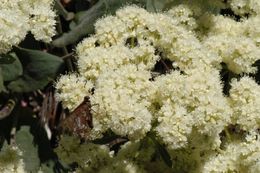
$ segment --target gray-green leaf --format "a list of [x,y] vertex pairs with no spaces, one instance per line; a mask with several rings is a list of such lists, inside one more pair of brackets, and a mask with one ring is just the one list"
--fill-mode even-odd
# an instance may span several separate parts
[[0,92],[1,92],[5,91],[4,80],[3,79],[2,70],[0,66]]
[[64,67],[64,63],[62,59],[58,57],[45,52],[40,51],[21,48],[15,48],[14,50],[16,53],[22,64],[23,68],[23,74],[16,80],[9,83],[8,88],[13,91],[16,92],[28,92],[43,88],[51,81],[55,79],[58,74],[62,71]]
[[22,152],[22,157],[25,164],[25,168],[27,172],[38,172],[40,165],[40,160],[38,156],[38,151],[37,147],[33,142],[33,136],[30,132],[30,127],[28,126],[22,126],[20,130],[17,132],[16,137],[16,142],[18,146],[18,147]]
[[85,14],[81,14],[78,19],[71,24],[71,28],[72,30],[67,33],[63,34],[63,35],[52,42],[53,45],[57,47],[63,47],[70,44],[77,42],[80,38],[87,35],[88,34],[93,33],[94,29],[94,24],[98,18],[99,18],[104,15],[113,14],[114,14],[116,10],[125,5],[133,3],[134,4],[138,4],[145,5],[145,0],[138,0],[140,1],[134,0],[99,0],[95,5],[88,10],[83,13]]
[[16,79],[20,76],[22,75],[23,71],[21,62],[19,60],[15,54],[14,53],[12,54],[8,54],[3,57],[2,58],[4,62],[9,62],[7,63],[0,63],[0,67],[2,70],[3,80],[6,81],[11,81]]

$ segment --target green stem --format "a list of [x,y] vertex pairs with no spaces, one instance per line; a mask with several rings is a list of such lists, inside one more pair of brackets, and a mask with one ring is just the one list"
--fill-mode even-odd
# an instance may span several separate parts
[[[65,63],[69,71],[74,71],[73,65],[71,59],[69,58],[64,58]],[[61,23],[60,17],[58,17],[57,20],[57,30],[59,34],[62,34],[63,33]],[[68,51],[65,45],[64,47],[63,45],[62,49],[64,56],[62,57],[65,57],[69,55]]]
[[72,12],[68,12],[63,6],[60,1],[61,0],[56,0],[55,3],[55,8],[58,12],[58,14],[62,15],[65,20],[68,21],[72,20],[75,16],[76,15]]

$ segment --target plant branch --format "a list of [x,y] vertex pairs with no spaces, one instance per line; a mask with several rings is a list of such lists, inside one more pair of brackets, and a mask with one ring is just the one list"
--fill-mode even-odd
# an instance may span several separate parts
[[58,15],[59,14],[67,21],[68,21],[72,20],[75,16],[76,15],[72,12],[68,12],[63,6],[60,1],[61,0],[55,0],[55,9],[58,11]]

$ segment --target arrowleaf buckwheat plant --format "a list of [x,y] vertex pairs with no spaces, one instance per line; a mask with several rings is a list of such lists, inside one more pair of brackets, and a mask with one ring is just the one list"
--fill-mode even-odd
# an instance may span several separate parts
[[[106,16],[98,20],[95,25],[95,33],[82,41],[76,48],[78,72],[61,76],[56,85],[56,98],[62,102],[63,107],[73,111],[83,100],[85,96],[90,97],[94,126],[88,139],[97,140],[105,136],[108,132],[126,138],[130,140],[120,147],[118,152],[109,150],[108,146],[86,143],[79,148],[75,139],[71,137],[64,137],[57,152],[65,162],[69,163],[73,160],[79,164],[75,172],[125,172],[129,173],[140,172],[193,172],[197,173],[226,172],[260,172],[260,143],[259,138],[260,116],[260,87],[253,76],[258,72],[255,64],[260,58],[260,19],[260,3],[256,0],[230,0],[225,3],[220,1],[209,1],[212,5],[211,10],[205,8],[202,1],[175,1],[170,9],[158,13],[150,12],[140,7],[133,5],[124,7],[116,11],[115,15]],[[235,15],[225,15],[222,9],[230,9]],[[160,63],[163,68],[157,68]]]

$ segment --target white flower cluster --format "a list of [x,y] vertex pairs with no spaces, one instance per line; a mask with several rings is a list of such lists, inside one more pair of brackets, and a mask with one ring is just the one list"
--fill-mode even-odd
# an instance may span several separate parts
[[213,137],[218,135],[228,123],[230,123],[231,110],[225,97],[223,96],[218,71],[214,70],[204,71],[204,73],[197,69],[192,71],[189,75],[182,75],[178,72],[174,72],[168,75],[156,78],[156,84],[159,88],[158,89],[159,95],[157,95],[161,102],[162,106],[159,112],[159,116],[158,120],[160,123],[156,128],[157,133],[170,148],[179,148],[185,146],[187,143],[188,137],[192,131],[192,128],[196,127],[201,134],[208,134]]
[[260,87],[252,78],[246,77],[242,77],[239,81],[235,80],[232,81],[231,85],[232,87],[230,91],[230,104],[233,110],[232,120],[234,121],[233,124],[239,124],[243,130],[249,131],[252,130],[257,130],[260,126],[260,115],[259,117],[260,109]]
[[198,26],[198,25],[194,17],[195,15],[195,9],[194,11],[189,8],[190,7],[184,4],[182,4],[175,7],[174,7],[168,11],[169,15],[170,15],[176,19],[179,25],[183,25],[185,27],[190,30],[196,29]]
[[231,0],[230,5],[232,9],[235,13],[240,15],[251,14],[253,15],[260,14],[260,2],[257,0]]
[[18,148],[14,147],[8,147],[3,150],[1,150],[0,159],[0,172],[3,173],[11,173],[9,172],[16,173],[26,173],[26,170],[24,168],[25,166],[23,160],[20,158],[22,153],[21,152]]
[[59,156],[64,162],[69,164],[72,160],[73,161],[77,162],[85,172],[93,172],[98,169],[101,165],[105,167],[106,166],[107,166],[111,163],[111,159],[113,155],[113,154],[109,152],[109,148],[108,147],[104,145],[86,144],[80,145],[80,140],[74,137],[65,136],[61,138],[61,139],[59,147],[55,149]]
[[29,30],[33,34],[36,40],[41,40],[46,42],[50,42],[52,37],[55,33],[55,14],[52,8],[53,4],[53,0],[1,0],[0,7],[0,54],[6,53],[10,50],[12,46],[18,45],[25,37]]
[[[77,47],[79,74],[73,74],[62,76],[55,86],[58,90],[57,97],[62,102],[64,106],[72,110],[88,95],[92,104],[93,124],[91,139],[100,138],[104,132],[111,130],[114,134],[128,137],[132,143],[137,140],[142,141],[147,138],[147,133],[151,132],[156,134],[155,138],[169,150],[174,164],[171,172],[188,172],[192,170],[196,172],[216,172],[217,166],[226,160],[227,163],[220,165],[224,172],[242,170],[236,165],[243,162],[242,166],[253,172],[259,170],[259,161],[255,158],[259,155],[258,140],[253,138],[249,141],[242,133],[254,133],[259,136],[260,121],[259,117],[260,113],[260,85],[246,75],[255,73],[258,69],[252,65],[260,58],[259,14],[256,7],[246,9],[255,11],[249,17],[237,21],[233,18],[208,11],[204,14],[203,3],[190,3],[185,2],[175,6],[167,12],[161,13],[150,13],[143,9],[136,6],[128,6],[118,10],[114,16],[108,16],[99,20],[95,26],[95,34],[81,42]],[[120,172],[142,172],[148,170],[129,160],[122,159],[115,164],[128,169]],[[240,76],[241,79],[233,79],[228,85],[232,88],[227,92],[227,80],[222,81],[223,71],[229,74]],[[103,168],[108,172],[119,169],[119,166]],[[88,93],[91,87],[95,90],[93,94]],[[235,125],[239,130],[229,130]],[[222,5],[221,1],[217,1],[218,8]],[[234,7],[233,1],[228,6]],[[156,163],[160,166],[160,160]],[[246,5],[252,7],[251,3]]]
[[260,141],[259,139],[251,142],[237,142],[231,143],[227,146],[225,150],[224,150],[216,156],[212,157],[210,157],[208,161],[207,160],[201,172],[206,173],[228,172],[240,172],[255,173],[260,171]]
[[[110,172],[117,173],[150,173],[163,172],[170,173],[171,169],[161,160],[157,159],[152,162],[149,162],[155,153],[155,146],[151,140],[147,140],[143,143],[139,141],[128,142],[121,146],[121,148],[117,154],[112,151],[110,151],[108,146],[104,145],[90,144],[85,144],[79,145],[80,141],[74,137],[66,136],[62,136],[59,147],[55,149],[55,150],[58,155],[65,163],[70,164],[72,160],[78,162],[78,169],[74,172],[79,173],[91,172],[104,173]],[[142,148],[142,150],[139,149]]]
[[92,87],[92,83],[90,82],[86,83],[85,78],[80,76],[78,76],[75,74],[66,74],[68,75],[64,75],[59,78],[59,81],[55,86],[57,90],[55,96],[57,100],[58,101],[62,101],[62,105],[72,111],[73,110],[84,100],[84,97],[90,95],[90,91]]
[[[260,51],[259,46],[257,40],[252,39],[252,37],[248,37],[249,29],[256,24],[260,26],[256,21],[250,20],[246,20],[242,22],[237,22],[233,19],[222,16],[217,16],[211,15],[213,16],[209,16],[213,21],[214,27],[211,27],[209,30],[208,36],[204,37],[203,41],[204,45],[217,54],[221,57],[223,62],[227,64],[228,69],[237,74],[246,73],[252,73],[256,72],[256,67],[251,67],[259,58]],[[249,33],[255,36],[255,31]]]
[[93,107],[94,111],[94,117],[104,126],[105,130],[110,129],[116,134],[124,136],[128,136],[129,138],[138,139],[142,138],[151,128],[152,115],[148,108],[151,104],[146,100],[150,93],[149,90],[152,84],[149,80],[150,76],[150,72],[143,70],[138,70],[135,65],[130,65],[118,68],[117,70],[106,71],[106,72],[101,74],[96,82],[96,87],[95,93],[91,98],[91,102],[94,104],[98,104],[97,108]]

